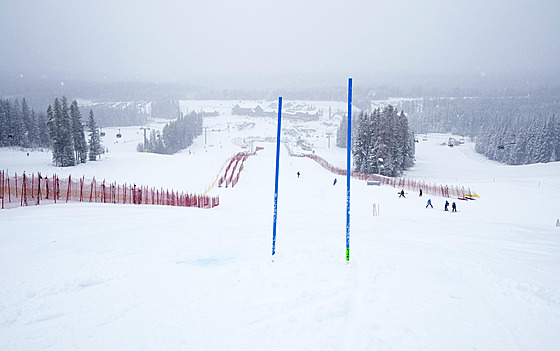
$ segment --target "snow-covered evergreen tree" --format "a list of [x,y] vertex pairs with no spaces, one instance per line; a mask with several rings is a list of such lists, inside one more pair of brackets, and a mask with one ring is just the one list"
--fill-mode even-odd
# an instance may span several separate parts
[[81,119],[82,116],[77,103],[75,99],[70,106],[70,114],[72,125],[73,144],[74,148],[75,158],[78,163],[85,163],[87,159],[87,143],[85,138],[84,129]]
[[25,98],[23,98],[21,108],[21,115],[23,126],[24,133],[22,142],[22,146],[26,147],[30,147],[34,144],[35,136],[35,131],[33,122],[31,112],[28,106]]
[[148,142],[147,151],[162,154],[172,154],[186,148],[191,145],[194,140],[194,138],[202,133],[202,116],[194,112],[187,115],[178,117],[177,120],[167,123],[161,132],[152,130]]
[[26,133],[21,107],[18,100],[15,100],[11,105],[11,110],[10,117],[11,117],[9,121],[11,128],[10,146],[27,146],[28,144]]
[[342,118],[340,125],[337,132],[337,137],[336,144],[338,147],[345,148],[347,147],[347,141],[348,125],[348,121],[346,113]]
[[62,166],[62,149],[60,137],[60,124],[58,120],[57,113],[54,111],[58,109],[60,114],[60,103],[57,97],[54,102],[54,108],[50,105],[48,106],[47,111],[47,124],[48,134],[52,144],[52,152],[53,162],[55,166]]
[[9,126],[8,122],[9,120],[8,116],[9,110],[8,106],[7,106],[9,102],[4,100],[0,100],[0,146],[7,146],[8,144]]
[[408,129],[408,120],[404,113],[399,114],[393,106],[389,105],[383,110],[377,109],[370,113],[362,112],[358,115],[353,133],[353,155],[355,170],[366,173],[376,173],[392,177],[401,175],[405,170],[413,165],[414,161],[414,141],[412,133]]
[[155,153],[156,139],[156,132],[153,128],[150,133],[148,144],[146,149],[148,153]]
[[87,125],[89,136],[89,160],[94,162],[97,158],[102,153],[102,149],[99,132],[94,116],[93,110],[90,109],[88,122]]
[[470,136],[476,141],[475,150],[490,159],[509,164],[526,164],[540,162],[552,162],[558,160],[559,150],[556,146],[558,142],[558,121],[555,116],[560,112],[560,103],[554,94],[550,96],[522,97],[446,98],[428,98],[421,100],[404,101],[400,105],[411,112],[411,126],[420,133],[435,132],[444,132]]
[[[60,123],[59,138],[61,139],[62,155],[62,162],[61,166],[65,167],[68,166],[74,166],[76,163],[76,159],[74,155],[74,150],[72,129],[72,125],[67,98],[64,95],[61,100],[59,116]],[[57,110],[55,108],[55,116]]]
[[[40,147],[51,147],[52,143],[49,137],[49,134],[47,126],[47,115],[43,112],[39,112],[41,113],[36,114],[36,125],[38,145]],[[36,113],[33,110],[32,114]]]

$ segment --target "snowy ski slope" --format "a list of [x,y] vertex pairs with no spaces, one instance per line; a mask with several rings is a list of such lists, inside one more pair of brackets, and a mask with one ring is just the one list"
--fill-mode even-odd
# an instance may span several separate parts
[[[332,186],[334,176],[309,159],[289,157],[284,146],[281,151],[278,215],[277,255],[271,263],[275,142],[253,141],[264,148],[246,161],[238,184],[234,189],[212,188],[211,193],[220,195],[220,206],[211,210],[188,208],[102,204],[56,204],[0,211],[0,350],[458,350],[560,350],[560,227],[554,227],[560,215],[560,163],[505,167],[475,154],[472,142],[453,148],[440,145],[448,136],[434,134],[417,144],[417,164],[406,176],[436,183],[465,185],[480,194],[479,201],[457,201],[458,213],[443,212],[444,198],[431,197],[435,209],[425,209],[427,198],[411,192],[399,200],[396,188],[368,186],[363,181],[352,181],[351,206],[351,262],[345,264],[345,179]],[[207,131],[187,150],[172,156],[144,154],[134,151],[143,138],[138,127],[121,128],[122,139],[116,140],[117,128],[107,128],[104,143],[110,150],[101,161],[59,170],[50,164],[50,153],[0,149],[0,168],[16,171],[51,173],[167,187],[198,193],[209,187],[225,161],[242,148],[232,142],[236,138],[258,140],[275,135],[276,121],[271,118],[232,117],[227,112],[232,102],[216,102],[222,115],[204,120]],[[345,166],[345,150],[327,146],[326,133],[333,128],[321,122],[283,122],[284,129],[317,129],[308,135],[316,153],[338,166]],[[195,102],[181,102],[182,109],[201,110]],[[380,216],[372,216],[373,203],[379,206]],[[254,126],[241,129],[236,126],[251,122]],[[163,128],[156,120],[150,127]]]

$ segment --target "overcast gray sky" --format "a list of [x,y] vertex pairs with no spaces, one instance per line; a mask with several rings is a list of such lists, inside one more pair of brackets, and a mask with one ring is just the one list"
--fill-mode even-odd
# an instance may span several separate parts
[[350,0],[340,1],[318,0],[285,0],[281,1],[255,0],[108,0],[1,0],[0,5],[0,71],[21,72],[56,71],[93,74],[116,74],[135,75],[173,81],[196,75],[206,74],[333,73],[352,75],[358,72],[477,73],[505,71],[556,70],[560,69],[560,0],[423,0]]

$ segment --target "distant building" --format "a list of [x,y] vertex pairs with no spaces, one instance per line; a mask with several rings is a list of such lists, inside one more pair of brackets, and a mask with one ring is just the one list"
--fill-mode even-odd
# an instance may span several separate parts
[[264,114],[264,110],[259,106],[261,105],[257,105],[253,110],[254,115],[259,116]]
[[[322,112],[314,109],[311,114],[308,109],[307,111],[302,111],[306,106],[297,106],[293,107],[292,103],[288,103],[282,107],[286,107],[282,114],[282,116],[286,118],[297,119],[308,121],[313,120],[318,120],[322,113]],[[232,109],[232,115],[236,115],[258,117],[264,117],[268,116],[273,117],[277,116],[277,111],[273,109],[264,109],[259,105],[253,108],[242,107],[237,103]]]
[[240,104],[236,104],[232,109],[232,115],[244,115],[249,116],[253,115],[254,109],[252,108],[243,108],[238,105]]

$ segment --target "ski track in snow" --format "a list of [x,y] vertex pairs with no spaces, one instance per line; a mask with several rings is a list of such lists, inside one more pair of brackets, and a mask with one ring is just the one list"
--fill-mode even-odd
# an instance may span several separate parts
[[[73,349],[258,350],[559,350],[560,340],[560,228],[553,226],[560,215],[560,163],[506,167],[475,153],[472,142],[453,148],[441,145],[450,135],[431,134],[417,145],[417,164],[404,176],[439,184],[462,185],[481,195],[479,201],[457,201],[458,213],[443,212],[443,198],[431,197],[435,209],[425,209],[428,196],[420,197],[410,190],[405,199],[399,199],[395,188],[366,186],[365,182],[352,180],[351,205],[351,263],[345,264],[346,189],[343,177],[333,186],[335,176],[307,158],[288,157],[285,148],[281,148],[276,256],[271,258],[275,143],[259,141],[254,144],[265,148],[246,160],[239,182],[234,189],[212,188],[210,195],[220,195],[220,205],[212,210],[176,207],[63,203],[0,211],[0,350]],[[50,153],[0,149],[0,165],[10,171],[93,178],[201,193],[212,183],[225,160],[243,149],[231,141],[276,135],[275,119],[229,116],[234,101],[181,101],[182,110],[216,110],[222,115],[205,119],[207,142],[202,134],[189,149],[173,156],[136,153],[136,143],[141,140],[138,127],[122,127],[122,140],[115,137],[118,128],[104,128],[109,153],[100,161],[63,169],[50,165]],[[345,167],[345,150],[327,144],[326,133],[336,129],[341,116],[337,115],[332,120],[315,122],[283,121],[284,129],[316,129],[309,136],[316,154],[338,167]],[[345,110],[345,103],[312,102],[317,108]],[[373,203],[379,206],[380,216],[372,216]],[[157,120],[151,127],[163,128]]]

